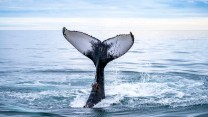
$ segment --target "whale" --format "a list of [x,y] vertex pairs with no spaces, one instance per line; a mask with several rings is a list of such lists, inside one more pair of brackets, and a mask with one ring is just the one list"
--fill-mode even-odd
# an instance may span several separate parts
[[114,37],[105,40],[101,42],[100,40],[94,37],[83,32],[67,30],[64,26],[63,28],[63,35],[67,41],[73,45],[77,50],[87,57],[92,60],[95,66],[96,70],[95,79],[93,83],[92,84],[92,88],[89,97],[86,102],[86,104],[82,107],[87,108],[91,108],[105,98],[104,71],[105,66],[110,62],[115,59],[120,57],[126,53],[133,45],[134,41],[134,36],[131,32],[128,34],[120,34]]

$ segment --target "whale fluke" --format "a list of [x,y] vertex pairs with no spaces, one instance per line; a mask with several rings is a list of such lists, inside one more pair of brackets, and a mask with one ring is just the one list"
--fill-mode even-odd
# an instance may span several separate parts
[[105,98],[104,83],[104,69],[107,64],[108,63],[113,60],[125,54],[132,46],[134,42],[134,37],[132,33],[128,34],[121,34],[103,41],[103,42],[85,33],[77,31],[73,31],[67,30],[64,26],[63,30],[63,34],[67,41],[71,43],[77,50],[92,60],[96,68],[96,71],[95,82],[92,86],[92,90],[90,95],[86,103],[85,107],[92,107],[104,98]]

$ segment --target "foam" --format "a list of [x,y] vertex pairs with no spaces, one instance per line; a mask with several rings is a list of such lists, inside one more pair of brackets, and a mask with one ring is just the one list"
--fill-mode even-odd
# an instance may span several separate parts
[[90,90],[82,89],[81,90],[77,90],[76,92],[76,96],[73,100],[73,101],[70,102],[69,106],[72,107],[83,107],[85,104],[88,97],[88,94],[90,94]]
[[[95,104],[95,108],[109,107],[110,106],[117,105],[133,107],[152,105],[154,106],[163,105],[172,107],[185,106],[200,104],[204,104],[208,103],[207,98],[208,98],[207,93],[207,89],[202,79],[198,80],[175,75],[162,74],[164,75],[153,74],[137,73],[140,75],[135,75],[135,82],[130,79],[128,81],[128,75],[123,75],[118,72],[114,73],[108,74],[106,76],[106,84],[105,88],[106,94],[106,98],[96,105]],[[45,89],[45,83],[38,81],[30,84],[31,87],[39,86],[39,87],[43,86],[45,91],[35,90],[33,92],[29,92],[26,90],[20,90],[22,91],[16,90],[9,90],[0,92],[0,94],[6,98],[14,99],[20,102],[28,101],[31,105],[35,105],[35,103],[43,103],[50,105],[51,107],[58,106],[62,107],[67,104],[69,108],[70,107],[83,107],[87,100],[90,93],[91,88],[90,86],[87,88],[83,86],[73,86],[69,85],[68,87],[63,87],[63,84],[60,84],[52,89]],[[25,83],[17,85],[20,86],[28,86],[29,84]],[[65,81],[70,82],[70,79]],[[60,100],[56,99],[60,97]],[[132,73],[131,75],[136,73]],[[58,103],[59,105],[55,105]]]
[[[143,75],[143,76],[139,82],[134,82],[122,81],[121,79],[115,80],[110,79],[111,83],[106,84],[105,89],[106,87],[106,98],[96,105],[95,108],[106,107],[112,106],[113,105],[136,106],[148,104],[165,105],[172,107],[184,106],[188,106],[190,105],[207,103],[206,98],[207,100],[207,96],[204,94],[204,90],[202,88],[204,84],[203,81],[183,78],[176,76],[177,77],[170,76],[166,76],[160,77],[162,76],[148,75]],[[88,97],[89,93],[87,94],[88,90],[85,94],[78,94],[75,99],[71,102],[70,106],[73,107],[82,107],[85,103],[85,102]],[[145,77],[149,77],[146,80]],[[121,103],[124,102],[127,101],[126,103]]]

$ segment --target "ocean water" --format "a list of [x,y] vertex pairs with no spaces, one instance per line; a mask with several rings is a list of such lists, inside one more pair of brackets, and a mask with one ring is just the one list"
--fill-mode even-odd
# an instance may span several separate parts
[[[13,30],[7,31],[0,31],[0,116],[27,117],[53,116],[58,117],[68,116],[77,117],[83,116],[90,117],[129,117],[133,116],[176,117],[208,117],[208,31],[186,31],[182,30],[172,31],[133,31],[135,38],[135,42],[132,48],[123,56],[109,63],[105,69],[105,84],[106,98],[99,103],[92,109],[84,108],[83,107],[90,93],[91,85],[94,81],[95,69],[91,60],[90,60],[77,51],[74,47],[65,40],[61,30],[53,31],[18,31]],[[100,31],[92,30],[87,32],[88,33],[103,40],[105,38],[114,36],[122,32]]]

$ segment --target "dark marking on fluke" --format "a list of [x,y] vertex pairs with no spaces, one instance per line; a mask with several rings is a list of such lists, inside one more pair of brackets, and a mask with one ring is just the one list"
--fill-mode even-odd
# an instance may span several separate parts
[[108,63],[113,60],[125,54],[132,46],[134,42],[134,37],[132,33],[128,34],[122,34],[108,39],[102,42],[94,37],[91,36],[85,33],[76,31],[72,31],[68,30],[64,27],[63,30],[63,34],[67,41],[71,43],[77,50],[92,60],[96,68],[95,82],[92,85],[92,89],[89,97],[86,103],[85,108],[90,108],[92,107],[103,99],[105,98],[104,78],[104,69],[107,64]]

